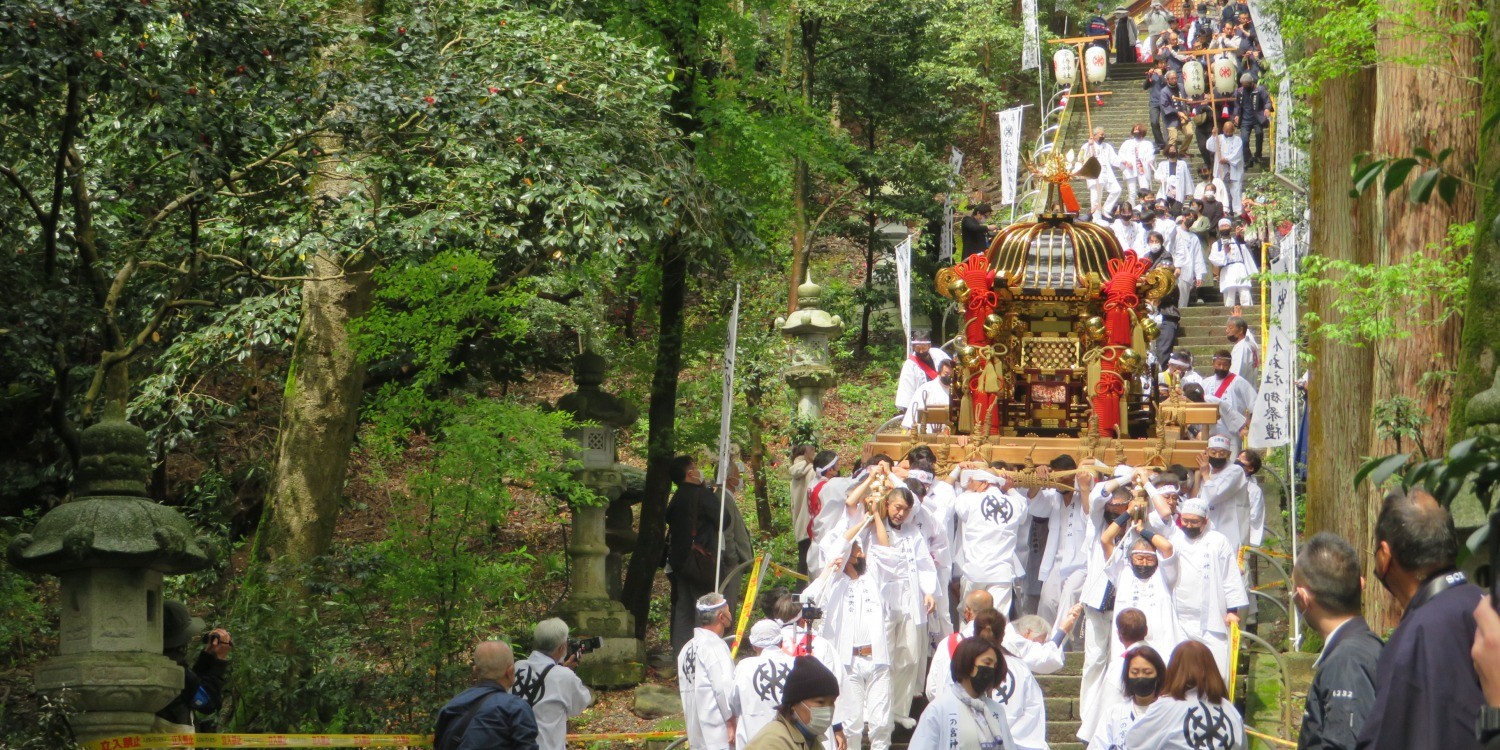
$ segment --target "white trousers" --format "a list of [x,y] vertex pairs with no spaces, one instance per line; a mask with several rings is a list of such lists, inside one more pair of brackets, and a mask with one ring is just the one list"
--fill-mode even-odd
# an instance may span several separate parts
[[[1111,216],[1122,191],[1121,185],[1111,170],[1101,174],[1101,178],[1087,180],[1086,184],[1089,192],[1090,212],[1098,220],[1100,216],[1107,217]],[[1101,214],[1100,206],[1101,196],[1104,200]]]
[[912,699],[920,692],[926,669],[926,658],[930,652],[925,627],[915,623],[907,616],[896,612],[887,623],[887,640],[890,650],[890,703],[892,716],[912,718],[910,714]]
[[1014,582],[999,583],[974,581],[964,576],[961,585],[961,589],[965,598],[973,591],[979,589],[985,589],[990,593],[994,601],[994,608],[1006,617],[1008,622],[1011,617],[1011,609],[1015,586]]
[[1079,601],[1087,572],[1081,568],[1066,576],[1062,576],[1055,572],[1047,578],[1043,585],[1037,614],[1050,623],[1055,625],[1060,614],[1069,610]]
[[1226,176],[1224,180],[1228,194],[1229,201],[1228,206],[1232,214],[1239,215],[1242,211],[1242,201],[1244,186],[1244,178],[1233,179]]
[[1225,307],[1231,308],[1237,305],[1245,306],[1249,306],[1253,304],[1250,287],[1245,286],[1237,286],[1233,287],[1225,287],[1221,289],[1223,295]]
[[1208,647],[1212,654],[1226,685],[1229,684],[1230,645],[1227,634],[1218,634],[1200,630],[1196,619],[1190,623],[1179,619],[1178,624],[1179,630],[1187,639],[1201,643]]
[[875,664],[870,657],[855,657],[852,663],[848,665],[841,691],[835,705],[836,720],[843,724],[849,750],[861,750],[863,733],[868,731],[871,750],[889,750],[893,728],[891,705],[891,672],[888,666]]
[[1106,711],[1102,704],[1106,700],[1102,689],[1110,685],[1107,672],[1113,634],[1113,611],[1101,611],[1085,606],[1085,657],[1079,701],[1081,725],[1077,735],[1079,739],[1086,742],[1092,739],[1097,723],[1103,719]]

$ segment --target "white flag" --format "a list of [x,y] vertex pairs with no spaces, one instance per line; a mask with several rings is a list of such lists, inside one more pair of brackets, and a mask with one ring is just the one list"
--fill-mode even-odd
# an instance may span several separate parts
[[1022,9],[1024,28],[1022,70],[1038,69],[1040,62],[1039,38],[1036,0],[1023,0]]
[[[730,474],[729,465],[732,412],[734,401],[734,382],[737,347],[737,330],[740,307],[740,287],[737,283],[734,302],[728,325],[728,333],[723,366],[723,385],[721,403],[721,421],[718,448],[718,462],[716,473],[720,495],[719,528],[723,529],[727,499],[727,485]],[[716,591],[722,578],[721,572],[724,535],[720,532],[716,557],[715,573]]]
[[912,243],[911,236],[909,235],[895,247],[895,258],[896,264],[898,297],[901,321],[906,342],[906,353],[911,354],[911,257]]
[[1262,379],[1252,415],[1247,441],[1249,447],[1259,450],[1291,444],[1293,428],[1292,417],[1297,362],[1294,344],[1297,321],[1297,303],[1296,288],[1289,276],[1295,269],[1295,241],[1283,243],[1278,258],[1270,264],[1269,270],[1273,275],[1268,300],[1262,300],[1267,305],[1272,327],[1261,358]]
[[1023,120],[1023,111],[1026,105],[1008,109],[998,113],[1001,160],[1000,178],[1002,201],[1002,205],[1013,205],[1016,201],[1016,195],[1019,172],[1019,153],[1021,145],[1021,135]]
[[960,179],[964,154],[956,148],[950,146],[951,152],[949,165],[952,173],[950,180],[949,191],[945,196],[943,210],[943,224],[940,242],[939,255],[939,265],[946,265],[951,262],[955,251],[955,244],[953,232],[953,226],[955,217],[951,191],[956,187]]

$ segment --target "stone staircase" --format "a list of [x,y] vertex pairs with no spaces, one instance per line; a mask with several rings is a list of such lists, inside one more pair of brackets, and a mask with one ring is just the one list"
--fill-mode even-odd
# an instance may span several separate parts
[[[1205,376],[1212,373],[1211,357],[1216,350],[1232,348],[1225,334],[1225,325],[1232,312],[1232,308],[1225,308],[1216,288],[1209,287],[1202,289],[1205,299],[1181,310],[1180,332],[1176,348],[1185,349],[1192,353],[1195,372]],[[1253,335],[1260,341],[1260,327],[1261,310],[1259,304],[1241,308],[1241,314],[1247,322]],[[1252,290],[1252,300],[1259,301],[1259,290]]]
[[1083,663],[1083,652],[1066,653],[1064,667],[1057,674],[1036,676],[1045,696],[1047,715],[1047,740],[1052,750],[1084,750],[1085,746],[1076,736],[1081,723],[1079,701]]

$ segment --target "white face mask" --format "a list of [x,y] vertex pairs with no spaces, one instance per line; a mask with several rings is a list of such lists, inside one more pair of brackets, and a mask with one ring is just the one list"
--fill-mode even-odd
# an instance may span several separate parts
[[809,712],[809,719],[806,723],[807,729],[816,736],[825,734],[832,725],[833,721],[833,706],[817,707],[803,705]]

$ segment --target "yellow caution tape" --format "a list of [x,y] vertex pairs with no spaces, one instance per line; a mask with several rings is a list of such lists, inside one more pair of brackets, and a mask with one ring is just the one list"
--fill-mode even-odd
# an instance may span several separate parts
[[1259,585],[1251,588],[1254,591],[1262,591],[1283,586],[1287,583],[1283,578],[1275,581]]
[[1276,737],[1251,730],[1248,727],[1244,730],[1246,734],[1277,745],[1288,747],[1298,747],[1298,743]]
[[757,555],[754,561],[749,580],[742,599],[742,607],[737,621],[735,633],[735,640],[732,652],[732,657],[738,657],[753,606],[757,596],[761,580],[761,576],[767,562],[764,555]]
[[[404,734],[389,735],[371,734],[206,734],[162,734],[126,736],[80,743],[81,750],[168,750],[176,748],[306,748],[311,747],[378,748],[430,748],[433,740],[432,735]],[[612,741],[669,741],[685,736],[683,731],[628,733],[583,733],[566,735],[569,743]]]
[[1237,677],[1239,661],[1241,640],[1241,630],[1238,623],[1230,623],[1230,661],[1228,695],[1229,700],[1233,702],[1236,685],[1238,681]]

